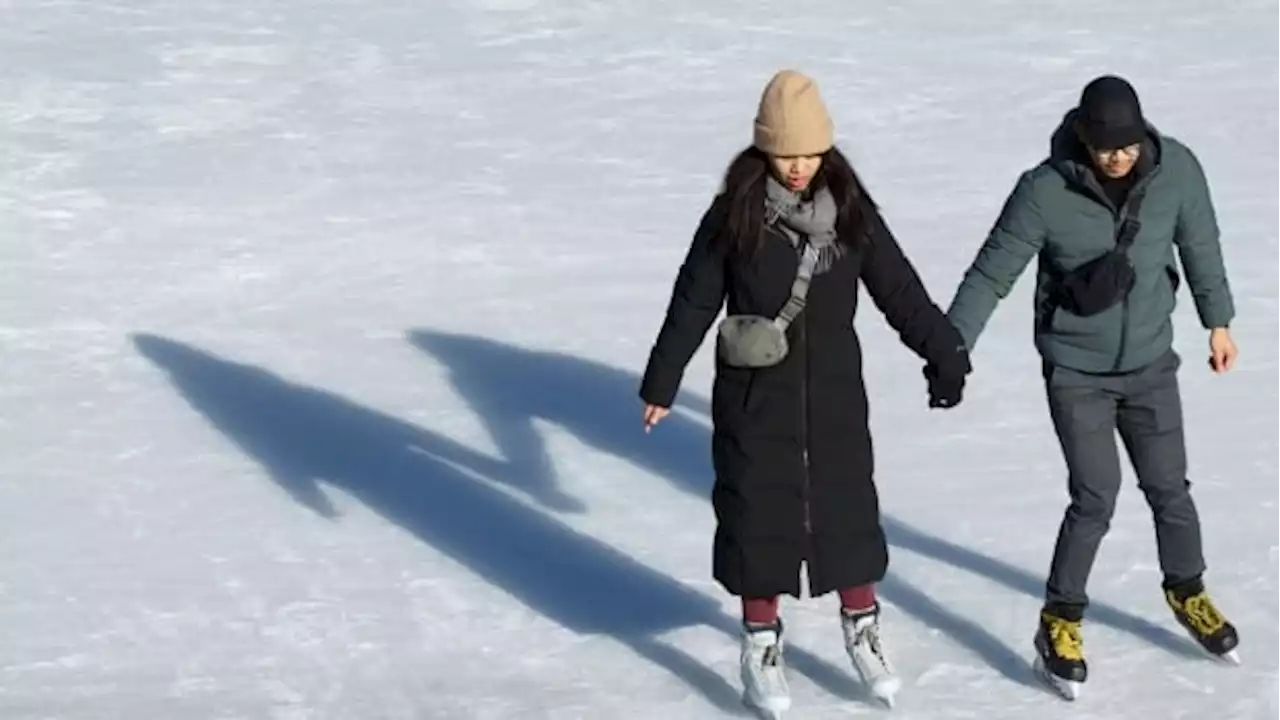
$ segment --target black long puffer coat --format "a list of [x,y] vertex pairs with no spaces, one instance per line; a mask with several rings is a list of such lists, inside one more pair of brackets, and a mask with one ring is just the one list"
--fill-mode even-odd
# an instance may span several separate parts
[[[954,366],[961,338],[929,295],[871,200],[863,198],[869,234],[811,282],[806,306],[788,330],[789,354],[780,364],[758,370],[728,366],[717,358],[712,397],[714,487],[712,497],[717,524],[713,547],[714,576],[730,593],[747,597],[800,596],[799,569],[807,563],[810,596],[882,580],[889,559],[880,520],[859,339],[853,327],[860,280],[908,349],[943,368]],[[673,403],[685,369],[727,300],[729,313],[775,315],[789,297],[800,254],[781,232],[767,227],[761,248],[752,256],[722,250],[715,240],[723,223],[725,198],[720,196],[704,216],[678,274],[665,319],[650,356],[639,391],[643,402],[667,408]]]

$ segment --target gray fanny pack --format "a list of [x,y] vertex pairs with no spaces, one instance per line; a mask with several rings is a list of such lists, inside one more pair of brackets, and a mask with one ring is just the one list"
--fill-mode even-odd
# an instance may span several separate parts
[[813,272],[818,260],[819,252],[813,245],[806,243],[789,299],[775,318],[757,315],[729,315],[718,325],[717,352],[725,363],[733,367],[754,368],[773,366],[784,360],[789,351],[786,330],[805,306],[805,300]]

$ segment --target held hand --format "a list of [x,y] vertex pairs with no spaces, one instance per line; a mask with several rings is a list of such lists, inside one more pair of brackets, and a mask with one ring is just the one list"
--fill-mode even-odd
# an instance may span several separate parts
[[643,416],[644,432],[647,433],[667,415],[670,411],[666,408],[650,404],[644,406]]
[[965,379],[964,375],[951,376],[943,375],[937,366],[927,365],[924,369],[924,375],[928,383],[929,401],[929,408],[951,409],[962,402]]
[[942,354],[927,364],[923,372],[928,383],[929,407],[947,409],[957,406],[963,400],[963,391],[967,375],[972,372],[972,367],[967,349],[962,343],[958,343],[952,352]]
[[1209,339],[1210,353],[1210,365],[1214,372],[1220,374],[1230,371],[1234,366],[1238,352],[1235,344],[1231,337],[1228,329],[1224,327],[1211,330]]

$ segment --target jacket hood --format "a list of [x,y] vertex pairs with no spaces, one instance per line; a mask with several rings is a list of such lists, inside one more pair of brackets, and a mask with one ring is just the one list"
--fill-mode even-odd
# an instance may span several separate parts
[[[1086,185],[1097,182],[1093,178],[1093,166],[1087,150],[1075,131],[1074,124],[1078,114],[1078,108],[1073,108],[1064,115],[1062,120],[1051,136],[1048,163],[1069,181]],[[1159,132],[1153,124],[1146,122],[1146,137],[1142,145],[1142,151],[1135,170],[1141,176],[1145,176],[1161,164],[1164,145]]]

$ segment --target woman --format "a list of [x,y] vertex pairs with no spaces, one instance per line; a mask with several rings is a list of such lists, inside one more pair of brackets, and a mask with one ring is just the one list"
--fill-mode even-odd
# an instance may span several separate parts
[[802,308],[785,329],[787,348],[780,360],[759,359],[744,368],[742,358],[760,347],[734,348],[733,326],[719,340],[712,399],[714,484],[712,499],[717,521],[713,552],[714,576],[728,592],[743,598],[742,678],[747,702],[777,714],[791,705],[781,657],[780,595],[800,596],[799,569],[806,563],[811,597],[838,591],[846,646],[859,675],[889,705],[899,683],[881,648],[875,585],[887,572],[887,548],[880,522],[859,341],[853,326],[860,280],[906,346],[926,360],[932,407],[949,407],[959,402],[969,360],[960,337],[931,299],[842,153],[834,147],[833,126],[813,81],[798,73],[783,70],[766,85],[755,121],[754,143],[729,165],[723,189],[704,217],[676,279],[666,318],[651,353],[640,390],[646,433],[666,415],[675,398],[684,370],[727,300],[729,316],[759,315],[774,319],[792,296],[802,259],[808,254],[813,271],[805,293],[789,307]]

